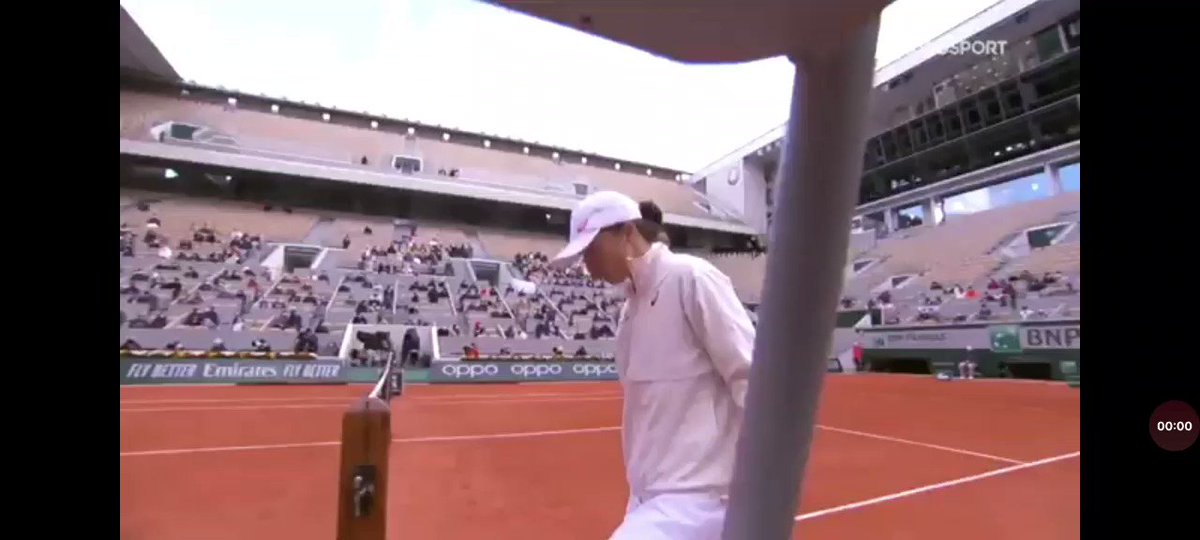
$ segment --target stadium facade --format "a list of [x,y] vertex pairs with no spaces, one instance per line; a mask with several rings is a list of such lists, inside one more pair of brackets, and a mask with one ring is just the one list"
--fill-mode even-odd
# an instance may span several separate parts
[[[1034,198],[1078,188],[1079,137],[1079,2],[1075,0],[1005,0],[996,3],[901,58],[877,68],[871,102],[870,131],[863,158],[864,172],[854,230],[881,234],[906,228],[914,223],[940,223],[962,195],[1039,174],[1047,178]],[[770,225],[774,177],[779,165],[784,129],[782,124],[693,174],[691,184],[719,204],[742,216],[760,234],[765,235]],[[991,205],[958,209],[979,211],[1006,203],[1000,200]],[[859,250],[870,246],[866,237],[855,241]]]

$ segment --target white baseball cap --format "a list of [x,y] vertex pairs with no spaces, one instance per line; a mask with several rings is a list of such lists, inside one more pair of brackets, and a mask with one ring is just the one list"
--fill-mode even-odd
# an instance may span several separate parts
[[579,202],[571,213],[568,245],[552,258],[550,265],[560,268],[573,264],[594,239],[601,229],[614,225],[640,219],[641,213],[638,203],[628,196],[612,191],[600,191],[591,194]]

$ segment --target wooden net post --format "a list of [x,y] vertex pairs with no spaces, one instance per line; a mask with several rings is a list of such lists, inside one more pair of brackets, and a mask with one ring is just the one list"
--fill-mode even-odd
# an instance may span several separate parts
[[382,540],[386,539],[389,447],[391,440],[391,412],[388,400],[390,396],[393,372],[390,359],[379,382],[371,393],[357,402],[343,415],[340,463],[338,482],[338,511],[337,540]]

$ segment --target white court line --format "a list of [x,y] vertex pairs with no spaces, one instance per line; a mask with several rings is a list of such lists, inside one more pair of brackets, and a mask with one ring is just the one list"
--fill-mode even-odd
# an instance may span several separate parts
[[1046,458],[1030,462],[1017,464],[987,472],[920,487],[866,500],[798,515],[793,519],[797,522],[873,505],[954,486],[1044,465],[1080,456],[1080,451]]
[[291,409],[343,409],[349,405],[349,401],[343,404],[301,404],[287,405],[229,406],[207,407],[167,407],[145,408],[121,408],[120,413],[151,413],[197,411],[257,411]]
[[[197,411],[260,411],[290,409],[344,409],[355,400],[344,400],[344,403],[328,404],[253,405],[204,407],[189,407],[121,408],[120,413],[147,413]],[[506,399],[484,400],[461,400],[455,401],[447,400],[415,402],[396,401],[401,405],[409,404],[423,407],[430,406],[475,404],[484,405],[498,405],[512,403],[557,403],[599,401],[613,401],[621,399],[621,396],[605,396],[603,397],[589,397],[554,399]]]
[[[472,435],[393,438],[391,442],[400,443],[443,442],[473,440],[484,440],[526,438],[533,437],[619,431],[620,426],[610,426],[606,427],[584,428],[557,430]],[[340,441],[324,441],[320,442],[275,444],[217,447],[208,447],[139,451],[121,452],[120,457],[131,457],[223,452],[303,448],[327,446],[340,446]]]
[[396,438],[391,441],[402,443],[409,442],[413,443],[420,442],[437,442],[484,439],[504,439],[559,435],[606,432],[617,431],[621,429],[618,425],[608,427],[586,428],[559,430],[507,433],[483,435],[448,436],[415,437],[411,438]]
[[816,428],[824,430],[880,440],[910,445],[977,457],[1012,464],[1024,464],[1024,461],[956,448],[910,440],[901,438],[853,430],[817,424]]
[[[330,396],[309,396],[311,397],[243,398],[212,398],[178,399],[122,400],[121,405],[144,404],[192,404],[215,403],[248,403],[302,401],[340,401],[349,402],[355,400],[357,396],[334,397]],[[450,394],[434,396],[408,396],[401,398],[405,400],[430,401],[437,401],[461,399],[476,399],[485,401],[491,399],[538,397],[599,397],[620,396],[620,393],[588,393],[570,392],[568,393],[526,393],[504,394]]]
[[220,398],[198,399],[161,399],[139,400],[121,400],[120,405],[137,405],[144,404],[148,405],[221,403],[258,403],[300,401],[350,401],[355,398],[351,396],[340,397],[324,396],[311,396],[309,397],[277,398]]
[[303,448],[327,446],[339,446],[341,441],[325,441],[317,442],[259,445],[190,448],[121,452],[120,457],[129,457],[207,453],[259,450]]
[[[538,431],[477,435],[417,437],[400,439],[393,439],[393,442],[425,442],[503,439],[598,432],[619,431],[621,426],[608,427]],[[215,447],[128,452],[121,453],[121,457],[152,455],[164,455],[251,450],[299,448],[340,444],[336,442],[317,442],[315,443],[301,443],[243,446]],[[870,433],[821,425],[816,428],[859,436],[955,453],[1025,466],[1027,463],[1006,458],[959,449]],[[549,402],[559,402],[568,400],[542,400]],[[135,409],[130,412],[145,411],[149,409]],[[323,406],[295,406],[299,407],[325,407]],[[595,398],[599,399],[616,399],[614,398]],[[534,400],[523,400],[527,403]]]
[[[983,377],[967,380],[956,379],[953,381],[965,384],[999,383],[1004,384],[1010,383],[1017,384],[1034,384],[1054,386],[1065,386],[1065,381],[1055,380],[1008,378]],[[933,375],[929,374],[883,373],[882,372],[866,372],[862,373],[845,374],[850,376],[857,377],[897,378],[901,377],[910,378],[933,379]]]

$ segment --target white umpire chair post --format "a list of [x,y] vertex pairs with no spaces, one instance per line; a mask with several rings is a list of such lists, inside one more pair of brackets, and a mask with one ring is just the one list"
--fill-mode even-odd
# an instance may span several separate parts
[[639,5],[578,0],[543,2],[497,0],[509,8],[572,27],[681,62],[704,63],[744,62],[786,54],[797,64],[792,103],[775,200],[774,221],[754,355],[745,422],[739,443],[730,503],[723,538],[727,540],[783,540],[791,537],[804,470],[808,459],[848,248],[850,221],[859,186],[879,15],[890,0],[774,0],[768,3],[746,0],[697,0]]
[[869,92],[872,82],[878,22],[874,21],[846,34],[844,42],[823,51],[807,51],[791,56],[796,68],[791,108],[775,200],[774,220],[769,238],[770,256],[767,267],[744,425],[739,443],[730,503],[724,530],[725,540],[782,539],[791,538],[800,489],[811,448],[816,416],[846,263],[850,222],[859,191]]

